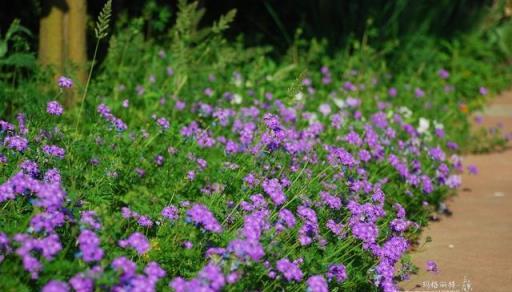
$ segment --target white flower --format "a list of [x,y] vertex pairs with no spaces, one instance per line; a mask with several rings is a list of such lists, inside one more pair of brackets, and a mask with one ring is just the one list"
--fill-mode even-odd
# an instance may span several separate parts
[[242,100],[242,96],[240,94],[236,93],[233,95],[233,99],[231,101],[232,104],[241,104]]
[[316,113],[311,113],[308,118],[308,121],[310,125],[318,121],[318,117]]
[[337,106],[341,109],[345,107],[346,105],[346,104],[344,100],[339,98],[333,98],[333,101],[336,105]]
[[234,78],[233,82],[235,86],[240,87],[242,86],[243,82],[242,78],[238,77],[239,78]]
[[423,134],[429,130],[430,125],[430,121],[428,119],[421,117],[419,120],[419,128],[418,126],[417,131],[421,134]]
[[295,96],[295,100],[298,101],[302,101],[304,97],[304,95],[300,90]]
[[408,108],[404,106],[403,106],[399,108],[398,111],[405,119],[409,119],[412,115],[412,111]]
[[435,128],[438,129],[444,129],[444,125],[442,123],[438,123],[440,122],[434,120],[433,123]]

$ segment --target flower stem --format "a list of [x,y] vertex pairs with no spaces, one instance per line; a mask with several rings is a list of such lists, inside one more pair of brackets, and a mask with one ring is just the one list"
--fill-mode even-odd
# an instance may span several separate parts
[[77,131],[80,121],[85,101],[93,71],[96,59],[98,49],[100,41],[100,39],[97,39],[92,61],[88,76],[88,77],[84,91],[81,99],[81,103],[79,113],[77,119],[76,125],[75,127]]

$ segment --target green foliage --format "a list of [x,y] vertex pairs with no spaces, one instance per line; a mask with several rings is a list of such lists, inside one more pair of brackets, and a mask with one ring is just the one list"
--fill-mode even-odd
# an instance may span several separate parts
[[14,20],[3,37],[0,33],[0,72],[2,72],[1,77],[5,79],[13,76],[7,72],[6,67],[12,69],[19,69],[23,68],[30,69],[34,69],[35,65],[35,59],[34,54],[30,52],[26,39],[28,37],[32,36],[31,32],[21,25],[19,20]]
[[27,38],[33,37],[31,32],[21,25],[19,20],[14,20],[4,35],[0,34],[0,116],[7,116],[13,108],[16,108],[23,104],[22,98],[14,99],[17,94],[16,90],[18,86],[23,86],[32,87],[26,83],[29,76],[37,75],[36,59],[33,52],[31,52],[28,43]]

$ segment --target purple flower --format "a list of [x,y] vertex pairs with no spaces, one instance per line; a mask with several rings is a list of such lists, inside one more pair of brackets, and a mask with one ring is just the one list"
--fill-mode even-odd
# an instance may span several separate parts
[[372,158],[370,152],[366,150],[362,149],[364,150],[360,150],[358,154],[360,160],[366,162],[367,162]]
[[259,183],[258,179],[257,179],[253,173],[249,173],[248,175],[244,177],[244,182],[251,188],[255,186],[255,185]]
[[162,117],[157,120],[157,124],[161,126],[164,130],[168,129],[170,126],[170,124],[168,120]]
[[271,130],[273,130],[275,131],[280,129],[281,127],[279,119],[277,116],[270,113],[266,113],[263,118],[264,121],[266,126]]
[[167,67],[166,70],[166,72],[169,77],[174,75],[174,71],[172,67]]
[[240,239],[236,239],[231,241],[228,246],[227,251],[234,253],[237,257],[241,259],[241,260],[250,259],[257,262],[266,254],[263,247],[259,241],[255,239],[248,239],[244,240]]
[[86,262],[90,262],[99,261],[103,258],[104,252],[99,246],[100,240],[95,233],[89,230],[85,229],[80,234],[78,238],[78,242],[80,249],[82,253],[83,260]]
[[302,271],[300,269],[295,263],[291,262],[286,258],[284,258],[278,261],[277,260],[276,266],[277,270],[283,274],[284,278],[288,281],[294,281],[298,282],[302,281],[303,275]]
[[433,160],[441,161],[445,160],[445,154],[441,148],[439,147],[434,147],[429,150],[429,154]]
[[158,166],[162,166],[164,164],[165,158],[161,155],[157,155],[155,158],[155,164]]
[[325,278],[321,275],[314,275],[316,276],[312,276],[307,280],[308,290],[306,291],[313,292],[327,292],[329,291],[327,282],[326,282]]
[[210,97],[212,96],[214,92],[213,89],[209,88],[205,88],[203,92],[206,96]]
[[65,223],[64,214],[58,211],[47,211],[38,214],[32,217],[30,225],[36,232],[43,231],[43,230],[49,233],[54,231],[54,229],[61,226]]
[[142,96],[144,94],[145,90],[144,86],[143,86],[139,84],[137,84],[135,89],[137,93],[137,95]]
[[359,146],[362,144],[362,140],[358,134],[356,132],[352,131],[350,133],[345,136],[345,138],[344,138],[347,143],[354,145]]
[[134,170],[136,174],[140,177],[144,177],[145,175],[145,170],[139,167],[136,167],[138,168],[134,168],[136,169]]
[[329,194],[330,193],[324,192],[320,192],[320,197],[323,203],[327,205],[328,207],[332,209],[339,210],[341,207],[341,200],[340,198]]
[[406,251],[408,247],[408,243],[406,239],[402,237],[398,236],[394,236],[387,240],[383,245],[378,251],[378,256],[385,259],[392,264],[397,262]]
[[176,110],[180,111],[184,109],[186,105],[186,103],[182,101],[178,100],[177,100],[175,104],[175,106]]
[[118,131],[123,131],[127,129],[127,125],[120,119],[116,117],[111,113],[111,109],[107,106],[104,104],[100,104],[97,108],[97,112],[106,120],[112,124]]
[[112,261],[112,267],[116,270],[121,271],[123,272],[121,278],[122,279],[129,279],[133,277],[136,273],[137,266],[134,262],[123,256],[117,258]]
[[85,277],[79,274],[77,274],[69,280],[69,282],[72,288],[77,292],[92,292],[94,288],[94,284],[93,280]]
[[388,92],[389,96],[394,97],[398,96],[397,95],[397,89],[393,87],[389,89]]
[[193,181],[195,179],[196,175],[195,171],[191,171],[193,170],[187,172],[187,178],[191,181]]
[[226,280],[224,275],[221,270],[216,264],[210,263],[203,268],[199,273],[196,279],[188,281],[180,277],[175,277],[168,285],[177,292],[202,291],[220,291],[226,285]]
[[340,283],[344,282],[347,278],[347,274],[345,266],[342,264],[334,264],[330,266],[329,266],[327,274],[326,274],[329,281],[334,279],[336,282]]
[[145,267],[144,272],[150,279],[158,279],[162,278],[166,276],[166,271],[162,269],[158,263],[156,262],[151,262]]
[[193,222],[198,225],[202,226],[205,230],[216,233],[220,233],[222,230],[222,226],[218,222],[214,216],[207,207],[201,204],[194,204],[187,212],[187,217]]
[[319,108],[319,111],[325,116],[329,115],[331,112],[331,108],[329,104],[325,103],[323,104],[321,104]]
[[4,144],[9,148],[17,151],[22,152],[28,147],[28,141],[26,138],[19,136],[7,136],[4,141]]
[[445,184],[449,187],[454,189],[459,187],[461,184],[461,177],[458,175],[450,175],[446,180]]
[[469,165],[468,164],[467,169],[469,173],[469,174],[476,175],[478,174],[478,168],[474,165]]
[[292,228],[296,225],[296,221],[295,217],[291,211],[287,209],[283,209],[279,211],[279,213],[278,218],[279,216],[279,222],[281,223],[288,228]]
[[26,160],[20,164],[20,168],[22,169],[24,173],[31,176],[32,177],[36,177],[39,173],[39,168],[37,163],[30,160]]
[[97,216],[95,211],[81,211],[80,214],[81,217],[79,222],[91,228],[98,230],[101,228],[101,224],[98,221],[96,217]]
[[193,243],[190,241],[184,241],[186,242],[182,242],[184,243],[182,244],[185,249],[192,249],[193,247]]
[[479,93],[484,96],[488,94],[488,90],[487,88],[482,86],[482,87],[479,88]]
[[398,218],[391,221],[390,225],[391,229],[397,232],[401,232],[406,231],[410,224],[411,223],[407,220],[406,220]]
[[279,181],[280,180],[273,178],[275,179],[269,179],[271,180],[266,179],[263,181],[262,186],[264,190],[271,198],[276,205],[281,205],[286,199],[286,197],[283,191],[283,189]]
[[44,145],[42,149],[45,153],[51,156],[57,157],[58,158],[63,159],[65,154],[65,150],[62,148],[55,145]]
[[166,207],[161,211],[161,215],[165,217],[171,221],[173,221],[177,220],[179,216],[179,212],[178,208],[173,205],[171,205]]
[[150,249],[150,245],[148,239],[142,233],[136,232],[132,234],[127,238],[127,239],[119,241],[119,246],[125,248],[129,246],[136,250],[138,254],[143,254],[149,250]]
[[71,88],[73,85],[73,81],[70,79],[64,76],[60,76],[58,80],[58,86],[61,88]]
[[326,222],[326,227],[337,236],[343,236],[344,234],[343,229],[344,225],[340,223],[336,223],[334,220],[330,219]]
[[371,223],[357,223],[352,226],[352,232],[355,237],[361,240],[366,243],[373,243],[376,241],[378,234],[378,230],[376,225]]
[[55,280],[51,280],[43,287],[42,292],[68,292],[69,290],[69,286],[64,282],[59,281]]
[[428,260],[426,264],[426,270],[432,272],[438,272],[438,266],[436,262],[432,260]]
[[44,180],[46,183],[53,184],[60,184],[61,182],[61,177],[60,173],[57,169],[53,168],[48,170],[47,171],[44,176]]
[[58,116],[62,115],[63,111],[63,107],[56,101],[49,101],[47,105],[47,113],[51,114],[49,115],[54,115]]
[[448,78],[450,74],[449,73],[446,69],[442,68],[438,71],[438,73],[439,77],[443,79],[447,79]]
[[420,88],[416,88],[415,91],[416,98],[417,97],[423,97],[425,96],[425,92]]
[[12,251],[11,247],[9,245],[9,239],[7,235],[5,233],[1,232],[0,233],[0,264],[1,264],[7,254],[11,253]]
[[220,267],[212,263],[211,263],[207,265],[199,272],[198,277],[199,278],[205,281],[209,282],[209,285],[214,291],[218,291],[222,289],[222,288],[225,284],[225,278]]
[[56,234],[52,234],[44,238],[39,239],[35,239],[30,236],[26,234],[16,234],[13,239],[20,244],[20,247],[14,252],[22,258],[23,266],[25,270],[31,273],[32,279],[37,279],[39,273],[42,269],[42,265],[40,261],[35,257],[34,251],[39,251],[44,258],[49,261],[53,260],[54,257],[62,248],[59,238]]
[[149,217],[145,216],[140,216],[137,221],[137,223],[141,226],[145,227],[150,228],[153,226],[153,222]]

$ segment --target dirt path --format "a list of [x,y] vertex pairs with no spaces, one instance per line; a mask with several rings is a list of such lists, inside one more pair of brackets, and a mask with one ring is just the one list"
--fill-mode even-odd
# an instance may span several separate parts
[[[422,233],[422,243],[428,235],[432,238],[432,242],[426,244],[423,248],[412,254],[413,261],[420,269],[419,274],[414,276],[408,281],[402,283],[401,287],[407,291],[472,291],[481,292],[512,291],[512,148],[504,152],[463,157],[465,166],[473,164],[479,168],[479,174],[475,176],[464,173],[462,189],[457,196],[446,203],[453,213],[452,217],[443,217],[440,222],[433,223]],[[492,126],[502,122],[504,133],[512,132],[512,91],[503,94],[490,104],[484,112],[484,125]],[[426,271],[426,263],[430,259],[437,263],[439,271],[435,273]]]

